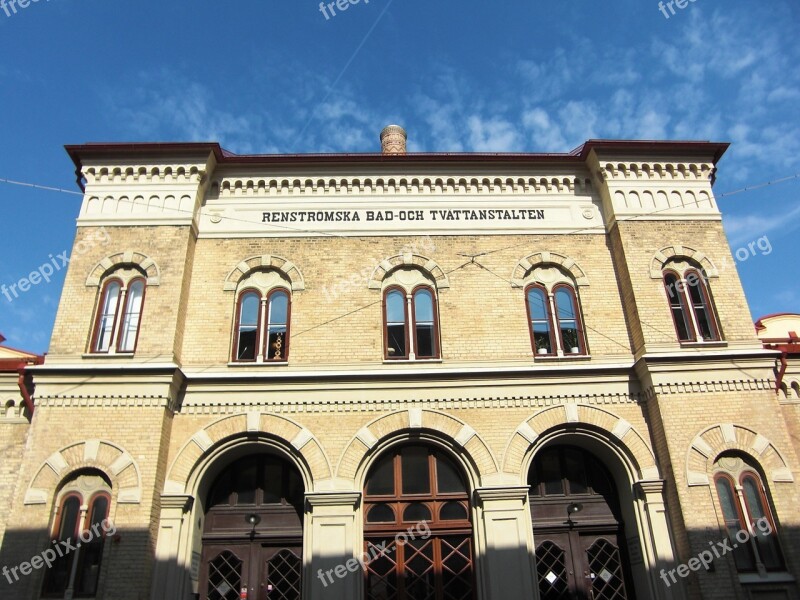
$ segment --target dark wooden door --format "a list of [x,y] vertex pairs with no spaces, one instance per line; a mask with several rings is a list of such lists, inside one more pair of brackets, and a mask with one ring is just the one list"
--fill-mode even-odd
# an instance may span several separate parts
[[567,532],[537,534],[536,561],[538,585],[541,600],[630,600],[627,591],[618,536],[612,532],[601,534],[580,532],[574,529]]
[[594,457],[582,449],[568,446],[556,446],[544,450],[536,457],[529,478],[537,579],[541,600],[635,600],[627,567],[625,537],[614,480],[604,466]]

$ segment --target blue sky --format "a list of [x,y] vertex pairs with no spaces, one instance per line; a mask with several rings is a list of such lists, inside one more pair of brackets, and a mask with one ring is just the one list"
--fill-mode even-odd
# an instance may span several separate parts
[[[470,0],[365,0],[326,20],[316,0],[273,0],[124,2],[117,0],[40,0],[7,16],[0,7],[0,178],[75,190],[73,167],[62,145],[94,141],[210,140],[238,153],[378,151],[378,131],[392,121],[407,127],[410,151],[566,152],[589,138],[705,139],[734,144],[719,165],[716,195],[800,173],[800,0],[741,1],[695,0],[666,19],[652,0],[546,2],[509,0],[499,3]],[[800,213],[800,179],[718,198],[733,250],[767,235],[771,252],[756,250],[737,264],[754,317],[774,312],[800,312],[796,239]],[[0,183],[1,226],[0,284],[15,283],[53,256],[71,248],[81,196]],[[13,346],[46,352],[63,280],[63,272],[11,302],[0,296],[0,330]]]

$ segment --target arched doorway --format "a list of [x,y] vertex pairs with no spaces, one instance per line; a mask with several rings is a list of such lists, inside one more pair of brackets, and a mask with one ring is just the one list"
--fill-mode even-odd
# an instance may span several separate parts
[[387,451],[368,472],[364,494],[364,551],[374,558],[366,563],[365,600],[470,600],[474,599],[473,541],[469,492],[464,475],[455,463],[443,452],[425,445],[407,445]]
[[607,468],[589,452],[576,446],[558,445],[548,447],[538,453],[529,472],[529,496],[533,527],[538,585],[541,600],[634,600],[624,531],[616,485]]
[[247,600],[301,600],[302,540],[304,486],[298,470],[285,459],[269,454],[256,454],[240,458],[225,468],[212,484],[208,493],[203,531],[199,589],[200,600],[238,600],[243,589],[248,589]]

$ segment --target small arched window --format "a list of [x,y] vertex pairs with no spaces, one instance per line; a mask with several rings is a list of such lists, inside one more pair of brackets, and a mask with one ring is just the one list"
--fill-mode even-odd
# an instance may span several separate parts
[[533,349],[536,356],[587,355],[585,335],[583,330],[577,294],[571,285],[561,282],[549,288],[540,283],[531,284],[526,289],[526,300],[530,332]]
[[91,352],[111,354],[122,353],[128,354],[135,352],[139,334],[145,295],[146,283],[144,278],[140,277],[137,271],[122,269],[119,274],[107,280],[102,286],[92,338]]
[[715,464],[714,482],[728,536],[732,543],[734,561],[738,572],[763,572],[782,571],[785,567],[779,543],[779,534],[770,507],[761,476],[743,459],[737,456],[724,456],[719,458]]
[[284,362],[288,359],[291,303],[288,291],[282,288],[275,288],[266,293],[255,289],[246,289],[240,293],[236,311],[235,335],[233,353],[233,360],[237,362]]
[[413,289],[410,294],[398,286],[388,287],[384,293],[384,334],[385,358],[391,360],[439,359],[439,344],[436,299],[433,289],[425,284]]
[[109,520],[110,497],[110,487],[103,476],[87,473],[77,477],[67,484],[58,502],[51,539],[54,548],[73,548],[69,551],[59,552],[45,573],[42,596],[46,598],[63,598],[67,589],[72,589],[75,598],[94,598],[97,594],[106,535],[115,531]]
[[681,272],[671,269],[665,270],[663,276],[666,294],[679,342],[713,342],[721,339],[706,279],[702,273],[695,268],[689,266]]

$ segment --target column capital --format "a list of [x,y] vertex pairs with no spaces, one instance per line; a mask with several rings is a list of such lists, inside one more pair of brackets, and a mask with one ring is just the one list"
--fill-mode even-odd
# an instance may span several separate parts
[[194,497],[190,495],[171,495],[161,494],[161,509],[178,509],[185,513],[189,512],[192,508],[194,503]]
[[634,485],[635,490],[645,496],[652,494],[663,494],[665,489],[665,480],[647,480],[645,481],[637,481]]
[[509,486],[505,487],[492,487],[476,488],[474,492],[476,497],[480,502],[495,501],[524,501],[528,499],[529,486]]
[[355,507],[359,502],[362,496],[361,492],[317,492],[313,493],[307,493],[305,497],[311,507],[324,506],[342,506]]

